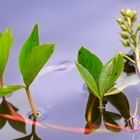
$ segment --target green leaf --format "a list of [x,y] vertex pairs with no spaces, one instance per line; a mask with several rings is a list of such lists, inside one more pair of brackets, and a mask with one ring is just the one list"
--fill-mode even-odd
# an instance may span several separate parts
[[9,27],[3,34],[3,36],[1,33],[0,37],[1,35],[0,40],[0,80],[2,80],[4,71],[6,66],[10,50],[11,47],[13,43],[13,37],[11,31],[11,30]]
[[8,94],[12,93],[22,88],[24,88],[24,86],[22,85],[5,85],[1,87],[0,88],[0,96],[4,96]]
[[2,37],[3,33],[0,32],[0,37]]
[[100,95],[102,98],[107,91],[109,89],[112,87],[122,72],[123,70],[124,64],[122,56],[119,54],[115,55],[107,64],[106,63],[102,70],[99,78],[99,89]]
[[87,69],[85,68],[80,64],[76,64],[77,67],[83,79],[86,83],[88,86],[93,92],[92,92],[95,96],[100,97],[99,94],[98,89],[96,83],[94,79]]
[[103,66],[103,65],[101,61],[96,55],[91,53],[90,51],[83,47],[81,47],[78,52],[78,63],[82,65],[82,66],[88,70],[95,80],[96,81],[98,80],[99,76],[100,73]]
[[55,45],[53,44],[45,44],[38,46],[34,47],[30,53],[27,57],[24,63],[22,72],[24,81],[27,87],[28,86],[32,83],[32,82],[38,73],[48,60],[51,56],[54,51],[55,47]]
[[36,24],[33,29],[32,32],[24,44],[20,52],[19,59],[19,67],[22,74],[23,72],[24,66],[26,59],[31,52],[34,47],[39,45],[39,41],[38,30],[38,25]]

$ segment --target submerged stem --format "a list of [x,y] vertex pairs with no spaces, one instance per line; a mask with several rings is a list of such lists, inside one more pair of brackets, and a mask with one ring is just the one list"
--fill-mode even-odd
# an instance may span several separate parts
[[32,110],[33,115],[35,119],[38,117],[38,112],[37,114],[36,108],[31,95],[29,87],[27,87],[25,88],[27,95],[28,99]]

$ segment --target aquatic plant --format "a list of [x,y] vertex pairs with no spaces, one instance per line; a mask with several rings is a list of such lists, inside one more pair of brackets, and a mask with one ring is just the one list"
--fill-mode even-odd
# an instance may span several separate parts
[[128,59],[131,63],[135,65],[138,73],[140,76],[140,53],[139,49],[140,37],[140,24],[137,25],[137,27],[135,27],[135,23],[137,19],[137,12],[135,10],[127,9],[122,9],[120,12],[122,16],[122,18],[118,18],[117,21],[120,26],[121,30],[121,34],[120,32],[121,37],[121,41],[123,46],[126,47],[131,48],[129,49],[133,52],[134,56],[133,58],[129,57],[129,55],[123,54],[123,53],[121,54],[125,57],[124,58]]
[[38,73],[48,60],[51,56],[54,51],[55,47],[55,45],[53,44],[39,44],[38,25],[36,24],[33,29],[32,32],[24,44],[20,52],[19,57],[19,68],[21,73],[23,77],[23,82],[24,80],[25,85],[3,85],[3,75],[8,58],[11,46],[12,46],[13,38],[10,28],[7,29],[5,33],[1,33],[0,36],[0,96],[4,96],[22,88],[25,88],[29,101],[33,114],[34,118],[37,118],[38,115],[36,109],[35,110],[35,105],[31,96],[29,87],[37,75]]
[[94,54],[90,52],[90,51],[83,47],[81,47],[78,52],[78,62],[76,65],[82,77],[92,92],[94,96],[95,96],[99,99],[100,109],[101,114],[102,114],[103,106],[102,101],[103,103],[103,98],[104,96],[111,95],[110,91],[115,88],[113,88],[115,83],[122,72],[124,67],[124,64],[122,55],[118,54],[116,55],[109,61],[108,61],[104,66],[101,60]]

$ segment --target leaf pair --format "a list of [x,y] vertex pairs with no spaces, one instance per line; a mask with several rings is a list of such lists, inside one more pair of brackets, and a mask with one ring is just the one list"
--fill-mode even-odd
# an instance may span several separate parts
[[78,62],[76,65],[82,77],[88,86],[93,92],[96,97],[101,98],[102,98],[107,91],[114,86],[114,84],[120,75],[123,70],[124,64],[122,56],[119,54],[115,55],[112,59],[103,66],[103,64],[99,58],[94,54],[93,55],[90,51],[83,47],[82,46],[79,50],[78,55]]
[[38,26],[39,25],[35,25],[31,34],[24,44],[21,50],[19,57],[19,67],[23,77],[24,83],[26,84],[27,88],[32,82],[37,75],[38,73],[48,60],[51,56],[54,51],[55,47],[55,45],[53,44],[44,44],[40,45],[39,43]]

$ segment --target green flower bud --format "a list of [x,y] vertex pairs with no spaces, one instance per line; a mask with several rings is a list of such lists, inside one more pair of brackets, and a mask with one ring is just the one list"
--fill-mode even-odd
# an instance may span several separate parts
[[128,31],[128,27],[124,25],[121,25],[121,29],[124,31]]
[[131,19],[131,20],[133,23],[137,20],[137,16],[133,16]]
[[128,9],[126,11],[126,15],[127,17],[131,17],[132,15],[132,10]]
[[140,24],[137,25],[137,30],[140,30]]
[[123,19],[119,18],[116,20],[120,25],[123,24],[124,24],[124,23]]
[[135,16],[137,16],[137,14],[136,10],[133,10],[132,13],[133,18]]
[[135,40],[136,38],[136,34],[132,34],[131,37],[132,40]]
[[128,41],[124,42],[126,41],[121,41],[123,46],[128,47],[130,46],[130,43]]
[[129,37],[127,34],[123,33],[121,33],[121,37],[124,39],[128,39]]
[[120,13],[121,13],[122,16],[126,16],[126,10],[125,9],[121,9]]

